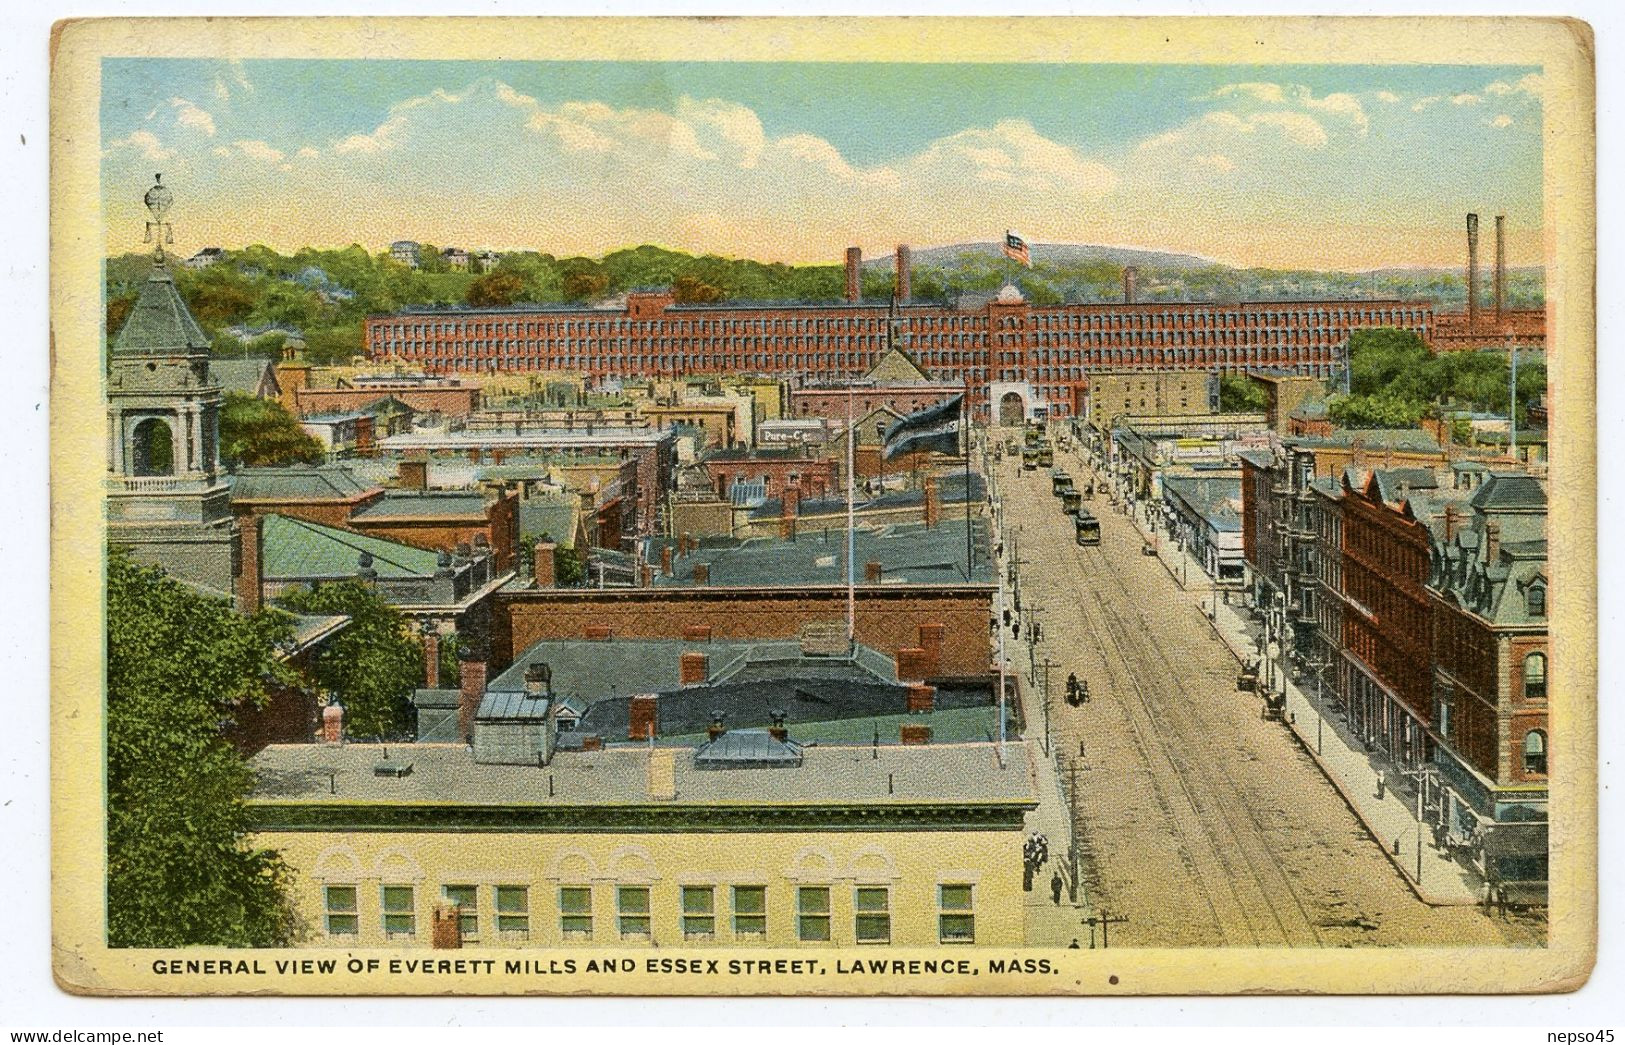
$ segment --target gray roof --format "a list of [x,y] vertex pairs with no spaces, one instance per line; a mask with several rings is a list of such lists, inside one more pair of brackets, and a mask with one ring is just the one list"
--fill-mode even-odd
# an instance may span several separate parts
[[1478,489],[1471,501],[1473,507],[1489,512],[1545,509],[1547,505],[1546,493],[1537,479],[1524,473],[1493,473]]
[[420,709],[454,709],[460,707],[461,693],[460,689],[434,688],[424,688],[415,690],[412,700],[414,707]]
[[349,500],[382,488],[359,479],[353,471],[343,465],[299,466],[281,467],[253,467],[240,469],[231,479],[233,500]]
[[113,344],[114,354],[174,353],[185,354],[208,351],[210,343],[184,303],[168,271],[157,265],[143,284],[128,318]]
[[257,396],[268,375],[272,387],[278,387],[273,362],[262,358],[217,358],[210,361],[210,378],[225,390]]
[[[309,744],[270,745],[250,761],[258,779],[250,801],[296,801],[317,806],[407,802],[481,806],[541,805],[568,806],[614,806],[649,802],[649,749],[639,744],[594,752],[560,752],[546,768],[478,764],[465,745],[390,744],[391,756],[414,764],[413,773],[400,779],[373,775],[380,752],[378,745],[354,743],[340,746]],[[756,806],[815,802],[868,805],[1035,801],[1026,744],[1006,743],[1002,768],[992,743],[978,743],[883,747],[876,758],[868,745],[807,747],[800,769],[742,768],[720,773],[696,768],[693,749],[661,749],[663,757],[674,758],[676,805],[738,804]],[[554,778],[553,797],[548,796],[547,776]]]
[[1239,531],[1242,523],[1236,507],[1242,496],[1240,477],[1220,476],[1165,476],[1162,483],[1165,493],[1183,501],[1210,526],[1219,531]]
[[356,514],[356,518],[465,516],[485,518],[487,500],[480,493],[391,491]]
[[487,692],[481,700],[476,713],[476,721],[536,722],[545,720],[550,701],[546,696],[535,697],[523,692]]
[[556,543],[564,547],[573,547],[580,514],[580,500],[571,493],[557,496],[537,495],[521,501],[519,505],[519,526],[521,535],[526,537],[547,535]]
[[708,675],[712,679],[749,681],[772,677],[843,679],[850,681],[889,682],[895,678],[893,663],[888,656],[859,644],[853,657],[802,656],[799,643],[793,641],[641,639],[568,639],[537,641],[487,684],[490,691],[523,692],[526,671],[532,664],[545,663],[550,669],[554,694],[568,694],[591,703],[635,693],[656,693],[680,688],[680,658],[683,653],[705,653],[708,658]]
[[753,767],[794,767],[803,764],[803,746],[792,741],[779,741],[764,730],[735,730],[725,732],[715,739],[706,741],[694,752],[693,763],[696,769],[727,769]]
[[[692,587],[694,564],[705,563],[709,571],[709,586],[788,587],[845,586],[847,579],[844,527],[833,524],[815,529],[804,520],[796,540],[773,537],[702,539],[699,549],[678,560],[672,577],[655,574],[654,585],[661,587]],[[855,581],[865,583],[865,564],[872,561],[883,565],[882,584],[965,584],[965,519],[945,508],[939,525],[928,530],[920,521],[892,524],[860,523],[855,535]],[[974,519],[973,524],[976,563],[969,583],[990,584],[994,578],[987,561],[986,520]],[[656,541],[649,561],[659,562],[660,542]]]

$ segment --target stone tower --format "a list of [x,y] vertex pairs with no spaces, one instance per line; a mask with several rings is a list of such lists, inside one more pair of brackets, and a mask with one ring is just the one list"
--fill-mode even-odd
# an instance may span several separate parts
[[108,424],[107,522],[109,543],[129,550],[137,560],[163,567],[173,578],[230,598],[240,558],[240,543],[230,510],[229,487],[219,465],[218,444],[222,389],[211,380],[209,342],[187,308],[172,279],[162,245],[170,230],[163,219],[172,198],[160,178],[144,197],[154,219],[147,227],[158,231],[153,266],[109,352],[106,385]]

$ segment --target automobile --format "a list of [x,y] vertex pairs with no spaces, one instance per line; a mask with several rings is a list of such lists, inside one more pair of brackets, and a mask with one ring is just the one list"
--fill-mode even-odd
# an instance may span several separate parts
[[1157,550],[1153,544],[1147,542],[1142,545],[1141,554],[1145,556],[1155,556],[1158,554]]

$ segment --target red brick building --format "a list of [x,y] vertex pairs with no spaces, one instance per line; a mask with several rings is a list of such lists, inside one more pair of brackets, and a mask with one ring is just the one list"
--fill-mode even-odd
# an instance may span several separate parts
[[944,385],[969,388],[975,410],[985,420],[990,383],[1024,382],[1060,416],[1079,414],[1091,370],[1108,368],[1193,369],[1239,372],[1266,367],[1325,377],[1337,364],[1353,329],[1396,326],[1431,338],[1434,322],[1430,303],[1362,300],[1224,303],[1117,303],[1038,305],[1004,296],[973,309],[901,302],[887,304],[677,305],[669,293],[632,293],[623,308],[517,306],[493,310],[415,308],[367,319],[363,344],[369,360],[396,360],[434,374],[569,371],[595,378],[760,373],[817,383],[838,383],[862,377],[889,348],[900,348]]
[[1487,348],[1506,348],[1509,336],[1515,346],[1545,348],[1547,323],[1546,308],[1535,309],[1508,309],[1498,312],[1481,310],[1475,325],[1467,312],[1443,312],[1436,314],[1434,332],[1430,340],[1436,351],[1454,351]]
[[811,500],[829,496],[836,492],[838,471],[833,460],[808,454],[798,450],[714,451],[705,457],[701,465],[717,495],[725,500],[734,481],[765,483],[764,495],[770,499],[781,498],[788,487],[795,484],[801,497]]

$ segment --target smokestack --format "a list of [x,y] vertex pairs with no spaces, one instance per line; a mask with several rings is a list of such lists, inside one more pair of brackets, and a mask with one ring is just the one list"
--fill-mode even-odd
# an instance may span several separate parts
[[458,650],[460,670],[459,730],[464,743],[472,743],[475,718],[484,693],[487,679],[487,665],[482,656],[471,647],[464,647]]
[[239,517],[240,543],[239,572],[236,578],[236,607],[239,613],[251,614],[261,609],[263,596],[263,563],[262,558],[263,518],[256,514]]
[[861,299],[861,280],[862,252],[859,246],[849,246],[846,251],[845,276],[845,292],[846,300],[850,303],[858,303]]
[[1137,266],[1130,265],[1124,267],[1122,274],[1123,286],[1123,300],[1125,304],[1134,304],[1136,296]]
[[1478,326],[1478,309],[1477,286],[1478,264],[1478,214],[1469,212],[1466,221],[1468,248],[1467,283],[1467,305],[1468,333],[1475,333]]
[[900,303],[909,303],[911,295],[911,254],[910,247],[905,244],[901,244],[896,247],[894,259],[895,269],[895,298]]
[[1504,241],[1505,225],[1505,214],[1498,214],[1495,218],[1495,262],[1493,292],[1496,327],[1500,330],[1503,320],[1505,269],[1505,245]]

